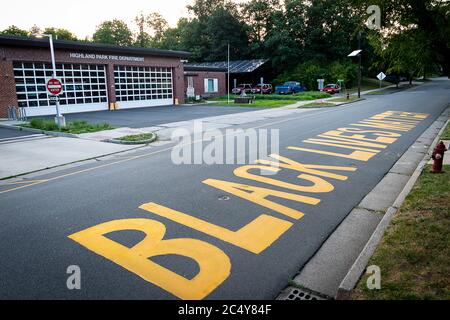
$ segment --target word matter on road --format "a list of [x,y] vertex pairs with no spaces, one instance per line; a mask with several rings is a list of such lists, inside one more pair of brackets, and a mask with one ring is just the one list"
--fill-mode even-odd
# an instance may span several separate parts
[[[189,214],[175,210],[154,202],[143,204],[139,208],[152,215],[156,215],[233,245],[256,255],[260,254],[269,248],[307,214],[270,199],[281,199],[316,207],[321,201],[321,195],[335,191],[334,181],[348,181],[348,174],[358,171],[357,166],[332,166],[320,164],[303,163],[278,154],[272,154],[269,159],[257,160],[255,164],[238,167],[233,172],[234,176],[267,185],[263,187],[210,178],[203,181],[204,184],[250,202],[279,214],[280,218],[267,214],[262,214],[238,230],[234,231],[196,217],[194,213]],[[100,224],[73,234],[69,238],[99,255],[104,257],[153,284],[181,299],[195,300],[204,299],[225,282],[232,272],[232,260],[222,249],[203,240],[188,238],[164,239],[167,227],[159,221],[145,218],[116,220]],[[428,114],[396,111],[388,111],[335,130],[329,131],[312,138],[304,140],[302,146],[288,146],[289,150],[355,160],[363,164],[375,157],[397,141],[406,133],[417,127],[420,122],[428,118]],[[191,280],[150,260],[150,258],[164,255],[178,255],[194,260],[199,266],[198,274]],[[139,231],[146,235],[142,241],[130,248],[106,237],[110,233],[130,230]],[[296,172],[299,180],[308,182],[307,186],[275,179],[276,174],[283,170]],[[270,178],[266,175],[262,175],[263,170],[274,173]],[[285,191],[276,190],[270,187],[278,187]],[[301,195],[303,191],[309,195]]]

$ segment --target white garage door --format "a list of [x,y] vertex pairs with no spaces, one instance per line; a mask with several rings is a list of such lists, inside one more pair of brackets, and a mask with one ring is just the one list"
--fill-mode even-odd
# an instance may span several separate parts
[[173,105],[173,92],[172,73],[171,68],[161,67],[146,67],[124,66],[115,66],[114,71],[115,80],[116,98],[120,109],[145,107],[154,106]]
[[[69,64],[57,64],[57,78],[61,80],[63,84],[63,92],[60,96],[61,113],[71,113],[91,111],[108,110],[108,103],[105,66],[101,65]],[[50,96],[46,90],[46,83],[52,76],[52,65],[44,63],[14,62],[14,71],[19,107],[25,107],[27,116],[51,115],[56,113],[54,102],[49,101]]]

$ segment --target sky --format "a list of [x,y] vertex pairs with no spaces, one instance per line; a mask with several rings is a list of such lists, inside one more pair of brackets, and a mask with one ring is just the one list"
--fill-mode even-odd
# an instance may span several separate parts
[[[193,0],[74,0],[70,1],[56,0],[16,0],[1,4],[0,17],[0,30],[5,29],[11,25],[15,25],[20,28],[28,30],[35,24],[43,29],[47,27],[65,28],[71,31],[82,39],[93,34],[97,25],[106,20],[111,20],[115,18],[123,20],[131,27],[134,22],[134,17],[141,12],[145,13],[158,12],[166,19],[171,26],[175,26],[179,18],[183,16],[188,16],[186,6],[193,3]],[[245,0],[237,0],[233,2],[245,2]]]

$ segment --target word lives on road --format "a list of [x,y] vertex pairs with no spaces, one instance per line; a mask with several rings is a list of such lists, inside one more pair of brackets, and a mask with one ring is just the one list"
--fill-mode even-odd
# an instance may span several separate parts
[[[211,178],[204,180],[204,184],[279,213],[284,219],[266,214],[262,214],[238,230],[234,231],[154,202],[145,203],[139,207],[150,214],[160,216],[231,244],[256,255],[265,251],[304,217],[305,213],[267,198],[284,199],[316,207],[321,201],[320,195],[332,192],[335,188],[332,181],[346,181],[350,173],[356,172],[359,168],[352,166],[332,166],[317,164],[305,164],[278,154],[270,154],[271,159],[257,160],[255,164],[238,167],[233,172],[236,177],[247,179],[249,183],[245,184]],[[147,219],[129,219],[109,221],[72,234],[69,238],[97,254],[106,258],[151,283],[181,299],[196,300],[204,299],[221,285],[231,274],[232,262],[229,256],[220,248],[202,240],[191,238],[164,239],[167,227],[159,221]],[[396,142],[403,134],[412,130],[422,121],[427,118],[428,114],[394,111],[388,111],[352,124],[347,127],[329,131],[303,141],[305,146],[290,146],[286,149],[294,151],[319,154],[325,156],[352,159],[364,164]],[[199,265],[199,272],[194,278],[188,279],[150,260],[150,258],[165,255],[180,255],[193,260]],[[146,235],[142,241],[130,248],[106,237],[107,234],[130,230],[140,231]],[[309,182],[308,186],[291,183],[276,179],[276,174],[283,170],[291,170],[299,174],[298,179]],[[266,188],[252,186],[251,180],[265,184]],[[254,173],[265,171],[275,173],[271,177]],[[343,152],[327,151],[327,147],[332,147]],[[281,187],[284,191],[273,190],[270,186]],[[305,191],[310,195],[301,195]]]

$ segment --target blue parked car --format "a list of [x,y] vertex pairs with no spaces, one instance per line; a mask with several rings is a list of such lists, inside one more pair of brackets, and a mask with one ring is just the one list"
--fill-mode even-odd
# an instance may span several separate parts
[[285,85],[279,86],[278,85],[275,89],[275,93],[278,94],[292,94],[307,91],[306,87],[302,86],[300,82],[290,81],[289,81],[284,84]]

